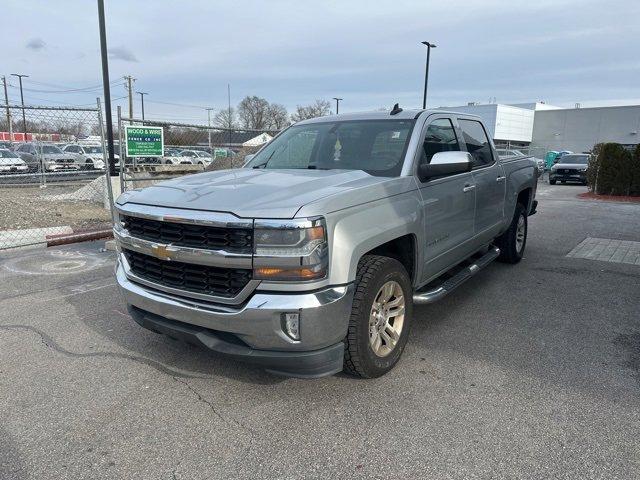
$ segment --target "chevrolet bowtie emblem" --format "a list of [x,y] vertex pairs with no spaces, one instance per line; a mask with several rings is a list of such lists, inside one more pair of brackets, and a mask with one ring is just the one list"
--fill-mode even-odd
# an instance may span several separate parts
[[154,255],[159,258],[165,260],[171,260],[171,251],[168,247],[167,245],[158,244],[154,244],[151,248]]

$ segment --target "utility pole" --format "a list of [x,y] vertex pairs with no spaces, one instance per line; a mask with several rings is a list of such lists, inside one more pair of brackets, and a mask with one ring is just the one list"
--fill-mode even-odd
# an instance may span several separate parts
[[28,75],[18,74],[10,74],[19,78],[20,93],[21,99],[22,108],[23,126],[24,140],[26,143],[27,139],[27,130],[24,104],[23,89],[22,78],[24,77],[28,77]]
[[423,100],[423,109],[426,109],[427,90],[429,73],[430,52],[431,48],[436,48],[435,44],[425,41],[420,43],[424,44],[423,45],[427,46],[427,53],[425,73],[424,89]]
[[148,93],[146,92],[137,92],[141,97],[141,105],[142,119],[144,123],[145,118],[144,101],[144,95],[148,95]]
[[[116,176],[114,154],[113,130],[111,104],[110,85],[108,66],[107,46],[106,37],[104,6],[104,0],[98,0],[99,33],[100,37],[101,56],[103,83],[106,123],[106,135],[107,147],[109,176]],[[120,148],[122,149],[122,144]],[[123,159],[124,162],[124,154]]]
[[4,95],[6,108],[7,128],[9,128],[10,122],[10,114],[8,98],[7,85],[6,77],[4,75],[2,78],[4,89]]
[[336,115],[340,114],[339,113],[339,102],[344,99],[343,98],[333,97],[333,98],[336,102]]
[[127,80],[127,86],[129,106],[129,118],[132,119],[133,117],[133,90],[132,85],[135,80],[137,80],[130,75],[127,76],[124,76],[124,79]]
[[231,161],[231,167],[233,170],[233,157],[231,153],[231,128],[232,124],[231,119],[232,119],[231,114],[231,105],[230,88],[230,84],[228,84],[228,125],[229,129],[228,134],[228,148],[227,153],[230,157]]
[[[207,112],[208,120],[208,144],[210,149],[212,148],[211,133],[211,112],[215,109],[210,107],[206,108]],[[213,150],[212,153],[213,155]]]

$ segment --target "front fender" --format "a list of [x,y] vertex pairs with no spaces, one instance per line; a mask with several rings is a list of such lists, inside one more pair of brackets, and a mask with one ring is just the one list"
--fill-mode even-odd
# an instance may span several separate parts
[[328,221],[332,241],[330,263],[330,284],[342,284],[354,281],[356,277],[358,262],[366,253],[379,246],[405,235],[413,235],[418,239],[422,238],[420,199],[418,190],[347,209],[331,216]]

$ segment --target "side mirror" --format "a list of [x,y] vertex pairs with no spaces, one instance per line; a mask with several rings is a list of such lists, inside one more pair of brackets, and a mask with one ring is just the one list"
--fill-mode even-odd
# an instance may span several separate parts
[[553,164],[557,164],[558,163],[560,159],[559,158],[555,158],[553,161]]
[[418,178],[422,183],[432,178],[456,174],[471,171],[473,164],[473,158],[468,152],[456,151],[450,151],[446,152],[439,152],[434,155],[429,164],[422,164],[418,166]]

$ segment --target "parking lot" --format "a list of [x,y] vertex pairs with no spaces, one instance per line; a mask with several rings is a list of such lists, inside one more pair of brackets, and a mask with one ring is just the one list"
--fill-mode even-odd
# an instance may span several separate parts
[[539,184],[539,213],[530,218],[526,258],[516,266],[494,263],[440,303],[415,308],[417,320],[402,360],[392,373],[374,380],[357,380],[342,374],[317,380],[282,379],[142,329],[129,318],[113,280],[114,253],[100,251],[101,242],[4,254],[0,262],[0,360],[0,479],[128,478],[145,479],[267,478],[636,478],[640,477],[640,306],[640,257],[624,263],[566,256],[587,238],[640,241],[640,204],[603,202],[575,198],[586,187]]

